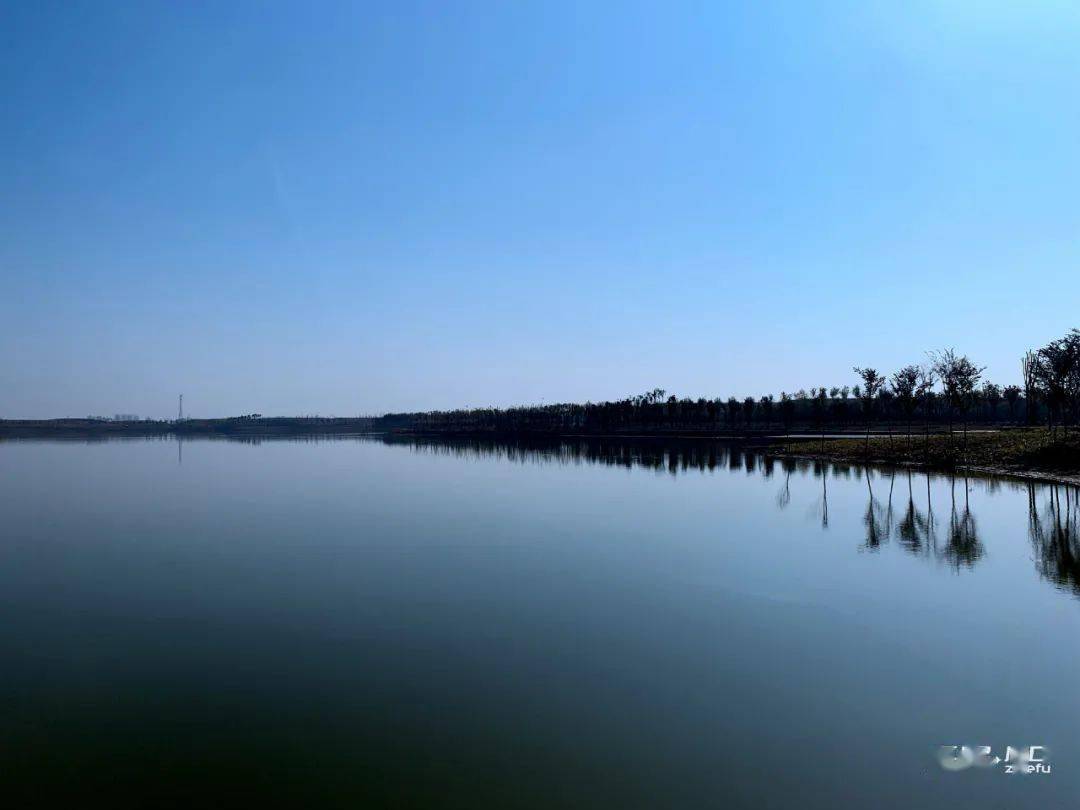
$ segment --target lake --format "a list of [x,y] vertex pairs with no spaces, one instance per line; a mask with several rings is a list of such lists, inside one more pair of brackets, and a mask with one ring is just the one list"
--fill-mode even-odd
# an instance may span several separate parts
[[[0,592],[5,620],[0,627],[0,782],[9,807],[31,807],[56,794],[114,798],[114,806],[283,804],[328,807],[1058,807],[1080,795],[1080,574],[1076,488],[768,458],[706,441],[437,442],[356,438],[319,441],[211,441],[7,442],[0,445]],[[1008,775],[1005,762],[968,765],[967,752],[942,745],[991,746],[991,756],[1033,755],[1040,772]]]

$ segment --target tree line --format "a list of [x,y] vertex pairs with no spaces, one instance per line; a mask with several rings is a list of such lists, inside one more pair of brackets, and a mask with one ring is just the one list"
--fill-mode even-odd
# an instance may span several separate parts
[[795,429],[844,432],[865,431],[868,440],[872,428],[905,429],[909,437],[917,425],[924,431],[962,428],[965,433],[970,425],[1044,425],[1056,435],[1067,433],[1080,417],[1080,330],[1074,328],[1065,336],[1024,354],[1020,362],[1021,382],[1002,385],[984,378],[984,367],[952,348],[927,353],[925,360],[885,374],[870,366],[854,366],[851,384],[823,385],[755,397],[682,398],[660,388],[614,401],[465,409],[409,414],[389,414],[384,418],[417,430],[440,432],[545,433],[654,433],[677,432],[748,433]]

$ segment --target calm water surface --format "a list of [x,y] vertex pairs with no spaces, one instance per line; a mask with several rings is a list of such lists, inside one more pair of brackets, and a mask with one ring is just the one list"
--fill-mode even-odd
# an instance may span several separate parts
[[[371,439],[309,442],[144,441],[0,444],[0,599],[0,784],[9,807],[43,806],[55,793],[114,798],[113,806],[290,804],[299,807],[1066,807],[1080,797],[1080,573],[1076,489],[775,461],[702,442],[678,447],[594,442],[541,445],[391,443]],[[935,759],[939,744],[1047,746],[1051,774],[1006,775],[1001,767],[946,773]]]

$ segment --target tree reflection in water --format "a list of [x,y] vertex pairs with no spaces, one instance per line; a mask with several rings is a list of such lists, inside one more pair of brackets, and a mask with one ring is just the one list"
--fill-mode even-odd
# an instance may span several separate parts
[[[1040,485],[1028,482],[1029,533],[1036,555],[1036,566],[1041,576],[1061,588],[1080,596],[1080,539],[1077,532],[1078,510],[1080,503],[1080,488],[1063,485]],[[1044,499],[1041,514],[1038,504],[1040,496]]]
[[[673,476],[691,472],[744,471],[745,475],[771,480],[779,463],[784,477],[774,499],[778,509],[785,510],[793,501],[793,474],[820,479],[821,485],[807,511],[824,531],[831,525],[828,478],[847,479],[860,475],[865,481],[867,502],[862,514],[864,534],[861,550],[878,551],[894,536],[900,549],[912,555],[947,564],[958,572],[973,569],[986,554],[971,503],[972,479],[949,475],[949,520],[940,539],[934,508],[932,482],[940,478],[934,474],[886,471],[817,459],[776,459],[751,446],[696,440],[601,438],[587,437],[554,441],[548,438],[503,440],[470,438],[461,439],[385,436],[377,439],[387,444],[408,446],[414,452],[470,457],[491,456],[520,463],[592,464],[642,468]],[[980,478],[987,494],[1004,487],[1026,491],[1028,499],[1028,528],[1039,576],[1080,597],[1080,487],[1011,481],[1004,479]],[[907,498],[901,503],[899,515],[894,513],[894,492],[897,474],[907,478]],[[925,480],[925,504],[915,497],[915,480],[919,475]],[[887,495],[883,490],[884,479],[888,479]]]
[[827,529],[829,524],[828,497],[828,490],[827,485],[828,479],[827,468],[825,462],[819,459],[815,459],[813,466],[813,473],[815,477],[820,478],[822,485],[821,495],[811,512],[821,517],[820,518],[822,529]]
[[862,547],[867,550],[876,551],[888,539],[890,531],[887,514],[879,501],[875,498],[872,485],[870,468],[865,467],[865,476],[868,492],[868,501],[863,520],[866,531],[866,538]]
[[950,476],[951,512],[946,546],[943,550],[943,556],[958,569],[962,566],[970,568],[986,553],[978,536],[976,521],[971,511],[969,498],[970,490],[969,479],[965,476],[963,480],[964,490],[964,501],[962,510],[958,509],[955,490],[957,481],[956,476]]

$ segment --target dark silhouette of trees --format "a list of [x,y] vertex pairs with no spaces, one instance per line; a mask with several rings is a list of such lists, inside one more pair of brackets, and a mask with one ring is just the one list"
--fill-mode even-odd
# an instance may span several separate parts
[[774,405],[775,401],[772,394],[766,394],[761,396],[760,402],[761,404],[761,416],[765,418],[765,426],[767,430],[772,422],[775,409]]
[[[891,438],[898,425],[905,425],[910,448],[916,418],[923,420],[926,454],[930,455],[930,435],[937,425],[946,425],[953,435],[957,418],[962,420],[966,444],[970,423],[994,425],[1003,419],[1003,402],[1007,405],[1009,422],[1046,423],[1052,435],[1067,434],[1080,420],[1080,330],[1074,329],[1065,336],[1023,355],[1021,384],[1000,385],[982,380],[983,368],[953,349],[930,353],[927,366],[907,365],[886,376],[871,367],[858,367],[859,385],[797,389],[797,393],[738,398],[677,397],[661,387],[613,401],[390,414],[363,419],[363,429],[442,433],[672,434],[678,431],[712,436],[719,430],[752,433],[772,429],[778,419],[788,435],[797,426],[824,436],[829,429],[841,432],[853,429],[850,395],[854,392],[862,409],[865,451],[876,425]],[[349,425],[334,425],[334,429],[347,429]]]
[[733,430],[738,419],[741,410],[741,406],[738,400],[734,397],[729,397],[727,404],[727,414],[729,427]]
[[893,427],[894,395],[883,378],[883,383],[878,391],[877,398],[877,413],[886,426],[889,438],[889,446],[892,447],[893,435]]
[[667,400],[665,411],[665,415],[667,423],[669,427],[674,427],[676,422],[676,418],[678,407],[678,401],[676,396],[672,395]]
[[765,427],[767,430],[773,421],[774,403],[774,396],[767,394],[760,397],[760,404],[762,413],[765,423]]
[[810,401],[811,397],[808,393],[805,388],[800,388],[794,396],[795,402],[795,413],[801,416],[804,422],[811,410]]
[[1037,417],[1037,411],[1035,405],[1037,401],[1039,382],[1038,373],[1039,359],[1037,353],[1032,350],[1028,350],[1021,359],[1021,369],[1025,395],[1026,409],[1026,420],[1028,424],[1035,424]]
[[793,399],[785,392],[781,392],[780,408],[782,421],[784,425],[785,433],[789,434],[795,411]]
[[1010,422],[1015,422],[1016,418],[1016,407],[1021,394],[1021,390],[1019,386],[1011,384],[1004,387],[1003,392],[1003,396],[1007,404],[1009,411],[1009,418]]
[[925,418],[924,453],[928,451],[930,420],[933,414],[935,397],[934,388],[937,381],[936,374],[932,365],[920,367],[917,394],[922,401],[923,405]]
[[1057,425],[1061,425],[1063,435],[1067,436],[1070,415],[1075,420],[1080,402],[1080,331],[1074,329],[1065,337],[1051,342],[1036,353],[1034,364],[1034,377],[1048,410],[1048,428],[1057,436]]
[[981,392],[981,399],[986,404],[988,411],[988,420],[991,424],[997,421],[998,406],[1002,399],[1002,391],[1001,387],[987,380],[983,385]]
[[821,435],[823,449],[824,447],[824,424],[828,395],[825,386],[816,389],[812,389],[811,393],[814,395],[812,404],[815,422]]

